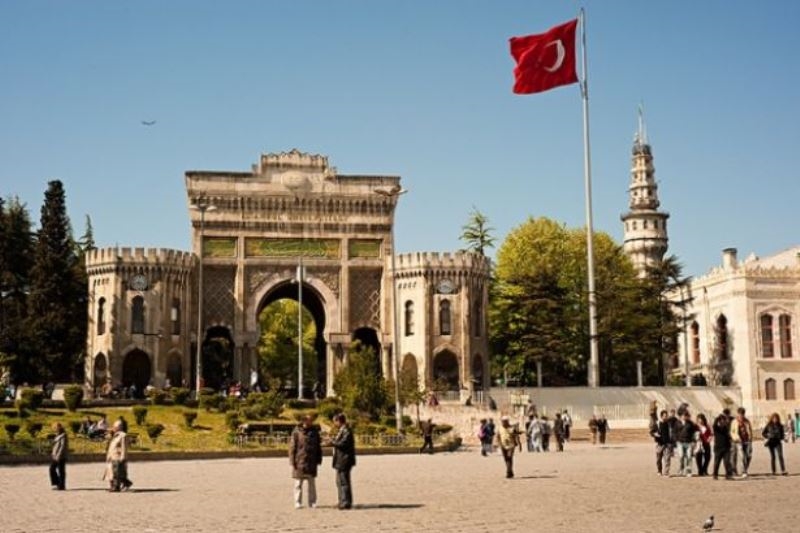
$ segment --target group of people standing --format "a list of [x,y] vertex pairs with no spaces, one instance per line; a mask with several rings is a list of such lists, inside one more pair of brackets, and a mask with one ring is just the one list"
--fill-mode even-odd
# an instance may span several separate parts
[[[680,459],[679,476],[691,477],[693,462],[697,468],[697,476],[708,476],[713,448],[714,463],[711,474],[715,480],[719,478],[720,466],[724,466],[726,480],[735,476],[748,477],[753,453],[754,429],[743,407],[738,408],[735,416],[726,408],[710,424],[704,414],[700,414],[693,420],[687,404],[683,404],[679,409],[662,410],[656,420],[655,409],[651,414],[650,434],[656,443],[656,459],[657,475],[669,476],[672,457],[677,453]],[[770,450],[772,474],[776,476],[778,464],[782,475],[787,475],[782,448],[786,434],[779,415],[775,412],[761,431],[765,446]]]

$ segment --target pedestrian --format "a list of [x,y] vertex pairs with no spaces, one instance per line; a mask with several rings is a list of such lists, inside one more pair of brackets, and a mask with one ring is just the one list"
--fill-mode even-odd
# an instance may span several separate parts
[[429,454],[434,454],[433,439],[433,434],[435,426],[432,422],[432,418],[428,418],[426,422],[421,422],[420,425],[421,433],[423,437],[423,444],[419,451],[420,454],[424,452],[427,448]]
[[604,414],[600,414],[602,415],[598,421],[598,431],[599,441],[601,445],[605,445],[607,432],[609,431],[609,425],[607,420]]
[[501,426],[498,428],[497,435],[498,444],[502,453],[506,468],[506,478],[514,478],[513,465],[513,458],[516,447],[519,447],[521,452],[521,444],[518,437],[518,431],[510,424],[510,420],[508,416],[502,416],[501,421]]
[[786,442],[792,441],[790,442],[795,444],[796,438],[796,422],[794,418],[791,414],[787,413],[786,427],[785,432],[786,436],[785,438]]
[[565,408],[561,416],[563,425],[564,433],[564,441],[569,443],[571,432],[572,421],[571,417]]
[[531,419],[527,434],[530,450],[537,453],[542,452],[542,427],[541,423],[535,414]]
[[356,465],[356,454],[354,438],[351,430],[343,413],[339,413],[334,418],[334,423],[337,429],[337,434],[329,443],[334,447],[333,460],[333,467],[336,471],[336,483],[338,491],[338,509],[343,510],[352,508],[353,500],[352,496],[351,473],[352,468]]
[[596,444],[598,435],[598,421],[596,415],[593,414],[591,418],[588,423],[589,428],[591,436],[591,442],[594,446]]
[[699,476],[708,476],[708,468],[711,458],[711,441],[713,434],[708,424],[707,417],[701,413],[697,415],[698,441],[696,456],[697,471]]
[[733,470],[730,458],[730,452],[732,445],[729,416],[723,411],[715,420],[712,426],[713,436],[714,465],[713,474],[714,480],[718,479],[720,463],[724,463],[726,479],[733,479]]
[[[730,448],[730,462],[732,470],[732,474],[735,476],[738,475],[737,468],[737,447],[732,441]],[[729,408],[725,408],[722,412],[728,419],[728,426],[729,432],[734,419]]]
[[655,443],[657,472],[659,476],[669,476],[672,454],[672,438],[670,433],[671,427],[668,421],[668,414],[666,410],[662,410],[660,416],[660,420],[650,426],[650,434]]
[[542,448],[544,452],[549,452],[549,446],[552,430],[552,429],[547,416],[542,416],[541,422],[542,428]]
[[692,465],[694,453],[695,437],[698,430],[696,424],[692,421],[690,412],[687,410],[683,410],[683,422],[678,432],[678,441],[680,449],[680,475],[688,477],[692,477]]
[[487,423],[486,430],[487,449],[487,453],[493,453],[493,445],[496,432],[496,427],[493,418],[489,418]]
[[560,413],[556,413],[556,418],[553,424],[553,432],[555,436],[557,445],[557,452],[563,452],[564,448],[564,442],[565,438],[564,433],[564,427],[563,420]]
[[318,430],[313,424],[313,418],[309,415],[304,415],[301,422],[292,432],[289,449],[289,458],[292,469],[292,476],[294,480],[294,501],[296,510],[302,508],[303,481],[307,483],[308,497],[308,507],[316,508],[317,497],[315,479],[317,475],[318,467],[322,462],[322,453],[320,435]]
[[753,433],[751,424],[745,415],[745,408],[739,407],[737,410],[737,415],[731,425],[731,436],[734,444],[741,455],[742,465],[742,472],[741,477],[745,478],[748,477],[748,472],[752,456],[752,445]]
[[51,462],[49,472],[50,474],[51,486],[53,490],[65,490],[66,482],[66,464],[68,452],[68,446],[67,435],[63,426],[61,423],[56,423],[54,427],[55,432],[55,436],[51,453]]
[[477,435],[481,446],[481,455],[485,457],[488,453],[487,448],[487,419],[481,419]]
[[132,482],[128,479],[127,466],[128,455],[127,448],[127,435],[122,429],[122,423],[118,420],[114,422],[111,430],[112,436],[109,442],[106,456],[107,466],[107,477],[110,478],[110,484],[109,491],[113,492],[126,491],[132,486]]
[[120,423],[121,429],[123,432],[127,433],[128,429],[128,424],[124,417],[121,414],[118,419],[119,423]]
[[778,457],[782,475],[787,475],[784,461],[783,450],[783,441],[785,436],[785,432],[778,413],[777,412],[772,414],[767,424],[762,431],[762,435],[765,440],[765,446],[769,448],[771,461],[771,469],[772,475],[776,475],[776,456]]

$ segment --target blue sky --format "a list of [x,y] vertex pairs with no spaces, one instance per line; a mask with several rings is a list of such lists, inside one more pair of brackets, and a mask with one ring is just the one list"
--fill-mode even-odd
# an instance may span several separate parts
[[[587,10],[595,227],[622,241],[620,214],[627,209],[630,157],[638,103],[643,100],[663,208],[670,212],[670,252],[680,256],[689,274],[698,275],[720,262],[720,249],[735,246],[741,254],[767,255],[800,243],[798,232],[800,109],[796,92],[800,78],[799,2],[695,1],[652,2],[630,1],[339,1],[125,2],[0,1],[0,196],[19,195],[36,219],[48,179],[63,180],[76,235],[83,232],[85,213],[92,217],[98,244],[189,249],[189,227],[183,177],[185,170],[249,170],[261,153],[295,149],[327,155],[342,174],[399,174],[410,193],[403,197],[397,215],[398,251],[459,249],[458,235],[473,205],[488,215],[500,240],[529,216],[549,216],[572,226],[584,224],[581,103],[577,84],[532,96],[513,96],[508,37],[540,32],[576,16],[582,4]],[[158,120],[154,127],[141,126],[140,120]]]

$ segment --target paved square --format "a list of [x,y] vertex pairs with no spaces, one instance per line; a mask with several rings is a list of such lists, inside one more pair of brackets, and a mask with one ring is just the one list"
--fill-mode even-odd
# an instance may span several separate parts
[[602,448],[573,443],[564,454],[517,454],[516,479],[505,480],[502,458],[497,454],[483,459],[475,449],[434,455],[361,456],[353,473],[355,510],[336,511],[334,475],[326,456],[318,482],[320,509],[293,510],[289,462],[283,459],[256,459],[130,463],[134,493],[106,493],[101,479],[103,464],[68,464],[68,491],[50,491],[46,466],[0,467],[0,532],[123,531],[152,532],[169,531],[215,532],[220,531],[448,531],[637,532],[698,531],[706,516],[715,514],[718,532],[794,532],[800,519],[800,444],[785,446],[790,477],[763,475],[769,471],[769,452],[757,442],[751,478],[716,482],[709,478],[657,478],[651,445],[642,442]]

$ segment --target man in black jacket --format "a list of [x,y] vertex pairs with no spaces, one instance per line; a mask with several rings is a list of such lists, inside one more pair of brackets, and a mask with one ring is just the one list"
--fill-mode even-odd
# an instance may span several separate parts
[[650,434],[654,439],[656,446],[656,461],[657,471],[659,476],[669,476],[670,467],[673,448],[672,447],[672,441],[671,428],[668,419],[668,414],[666,410],[662,410],[660,414],[660,420],[652,426]]
[[352,508],[351,469],[356,465],[356,456],[354,438],[352,432],[347,424],[345,415],[340,413],[334,417],[334,422],[338,430],[337,435],[329,442],[334,448],[332,465],[336,472],[336,481],[338,492],[338,509],[343,510]]
[[728,415],[723,412],[715,420],[712,426],[714,437],[714,460],[713,479],[718,479],[720,463],[724,463],[726,475],[726,479],[733,479],[733,469],[730,458],[730,454],[732,446],[732,440],[730,432],[730,420]]

